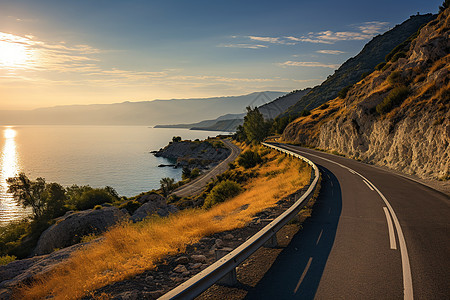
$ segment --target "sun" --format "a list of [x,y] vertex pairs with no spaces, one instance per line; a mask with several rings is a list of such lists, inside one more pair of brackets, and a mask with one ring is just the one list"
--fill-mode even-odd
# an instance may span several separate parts
[[0,67],[7,68],[25,68],[30,55],[27,49],[26,45],[12,42],[0,41]]

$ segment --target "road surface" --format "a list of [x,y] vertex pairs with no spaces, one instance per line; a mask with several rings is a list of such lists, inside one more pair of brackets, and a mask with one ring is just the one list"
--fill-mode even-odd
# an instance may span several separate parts
[[235,145],[228,140],[225,139],[221,141],[231,150],[230,155],[223,161],[211,170],[189,183],[180,187],[171,193],[181,197],[191,196],[199,194],[210,180],[218,175],[224,173],[228,168],[228,164],[236,159],[240,152],[240,148]]
[[306,221],[302,229],[282,252],[270,269],[254,289],[250,290],[246,299],[450,299],[450,198],[446,195],[403,177],[378,168],[349,159],[295,146],[279,145],[303,155],[317,164],[322,173],[322,187],[311,218]]

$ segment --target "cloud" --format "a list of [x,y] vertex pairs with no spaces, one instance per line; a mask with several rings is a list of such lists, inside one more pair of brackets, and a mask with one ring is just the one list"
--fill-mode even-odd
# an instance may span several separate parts
[[311,32],[306,35],[300,36],[301,37],[289,36],[285,37],[286,39],[297,42],[321,43],[322,44],[332,44],[341,41],[367,40],[378,34],[387,30],[389,23],[387,22],[382,22],[374,21],[372,22],[366,22],[364,23],[351,25],[351,27],[356,28],[358,31],[337,31],[337,32],[329,30],[317,32]]
[[246,44],[242,43],[244,44],[222,44],[218,45],[218,47],[235,48],[253,49],[260,49],[267,48],[267,46],[266,45],[254,44]]
[[319,67],[336,69],[341,65],[335,64],[327,64],[319,62],[305,62],[291,61],[287,61],[283,63],[279,63],[280,66],[285,67],[291,67],[289,66],[298,67]]
[[265,37],[251,36],[247,36],[252,40],[254,40],[263,42],[276,43],[280,43],[280,38],[276,37]]
[[315,52],[323,54],[329,54],[334,55],[343,54],[347,52],[336,50],[319,50]]

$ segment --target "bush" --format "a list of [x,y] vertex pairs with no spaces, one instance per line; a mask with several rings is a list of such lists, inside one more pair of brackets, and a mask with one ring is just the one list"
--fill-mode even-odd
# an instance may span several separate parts
[[128,212],[130,215],[134,213],[141,205],[138,201],[132,200],[130,200],[120,205],[119,208],[121,209],[125,208]]
[[195,168],[191,171],[190,178],[193,179],[197,177],[201,174],[200,170],[198,168]]
[[182,138],[179,136],[175,136],[172,138],[172,142],[174,143],[181,142]]
[[256,152],[249,150],[247,150],[239,156],[237,161],[239,165],[240,165],[247,169],[250,168],[251,168],[262,162],[261,156]]
[[204,204],[204,208],[209,208],[216,204],[223,202],[239,194],[242,190],[241,186],[233,181],[227,180],[221,182],[213,188],[206,198]]
[[20,243],[20,240],[25,236],[31,232],[30,222],[26,220],[16,221],[0,227],[0,256],[10,254],[10,251],[17,247]]
[[383,68],[386,64],[386,62],[382,62],[378,64],[375,68],[375,70],[382,70]]
[[6,256],[0,256],[0,266],[3,265],[5,265],[17,259],[16,258],[15,256],[4,255]]
[[325,103],[323,104],[318,108],[322,110],[323,109],[325,109],[329,107],[329,104]]
[[79,199],[78,198],[75,205],[77,210],[84,210],[92,208],[96,206],[96,205],[100,205],[104,203],[113,203],[115,199],[112,195],[105,190],[103,189],[94,189],[83,192],[83,193]]
[[398,52],[393,56],[391,60],[392,62],[396,62],[399,58],[405,58],[407,56],[405,52],[401,51],[399,52]]
[[400,84],[402,81],[402,77],[400,72],[398,71],[393,71],[395,72],[391,72],[391,73],[387,78],[387,82],[392,85],[394,86]]
[[306,110],[302,110],[299,115],[300,117],[304,117],[310,115],[311,113],[310,111],[305,109]]
[[401,104],[407,97],[409,93],[409,89],[405,86],[401,86],[395,88],[391,90],[387,97],[379,104],[376,107],[376,109],[377,113],[381,115],[386,113],[390,111],[395,107]]
[[350,85],[345,87],[339,91],[338,96],[339,98],[344,99],[347,95],[348,92],[352,86],[353,85]]
[[365,72],[361,74],[360,79],[361,80],[362,80],[366,77],[372,73],[370,72]]

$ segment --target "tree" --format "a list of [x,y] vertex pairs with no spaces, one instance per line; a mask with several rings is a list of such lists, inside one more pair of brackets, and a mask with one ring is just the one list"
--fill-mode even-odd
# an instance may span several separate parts
[[174,136],[172,139],[172,140],[174,143],[181,142],[182,138],[179,136]]
[[265,121],[263,115],[259,111],[256,106],[253,110],[251,107],[247,107],[247,114],[244,118],[244,122],[243,126],[244,130],[247,140],[251,142],[253,141],[260,142],[264,140],[268,135],[271,123]]
[[33,219],[38,220],[43,216],[45,208],[45,200],[43,196],[42,198],[45,188],[45,179],[40,177],[33,181],[28,178],[25,173],[21,172],[18,176],[7,179],[8,186],[8,192],[13,194],[14,198],[25,208],[30,207],[32,208],[33,215]]
[[173,178],[165,177],[167,178],[162,178],[160,181],[161,188],[165,197],[167,197],[171,190],[172,191],[174,188],[174,184],[175,180]]
[[44,192],[42,196],[44,200],[45,206],[43,214],[49,219],[61,216],[66,212],[65,204],[66,200],[66,191],[64,187],[57,183],[51,183],[46,185]]

